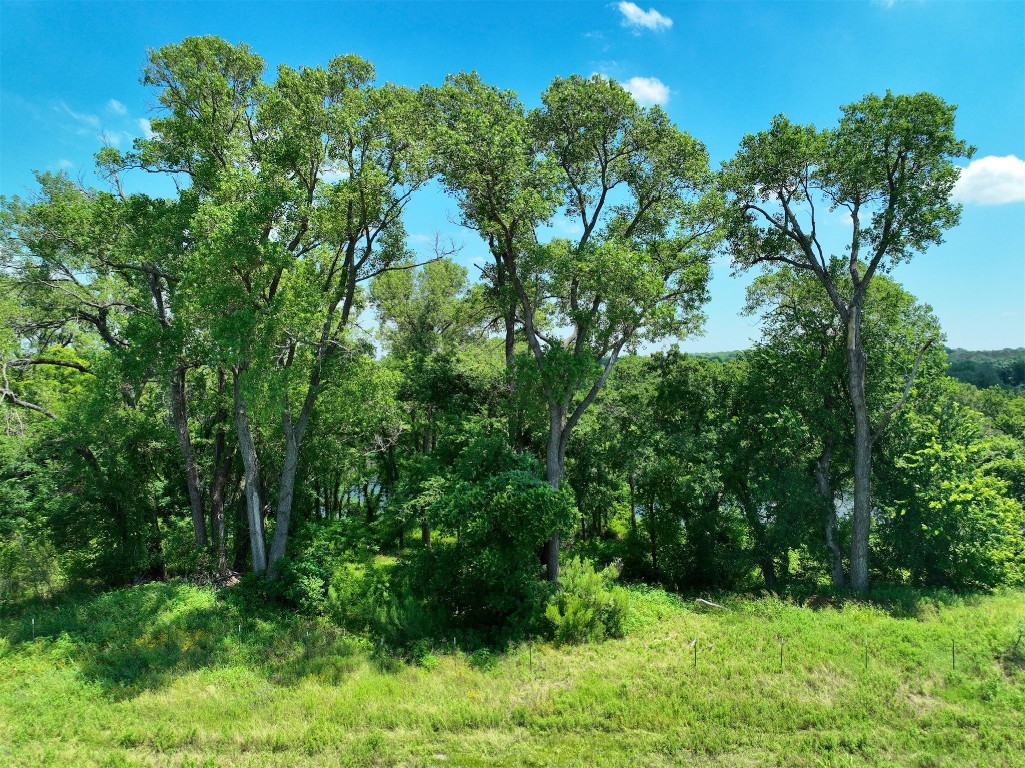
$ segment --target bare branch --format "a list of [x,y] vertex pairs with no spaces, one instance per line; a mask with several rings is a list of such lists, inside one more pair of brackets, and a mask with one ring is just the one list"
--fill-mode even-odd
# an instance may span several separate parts
[[908,398],[916,376],[920,364],[926,352],[933,343],[934,339],[929,339],[925,343],[919,350],[910,373],[907,378],[904,390],[898,401],[887,411],[882,416],[876,428],[872,432],[871,440],[874,442],[884,434],[892,417],[903,407]]

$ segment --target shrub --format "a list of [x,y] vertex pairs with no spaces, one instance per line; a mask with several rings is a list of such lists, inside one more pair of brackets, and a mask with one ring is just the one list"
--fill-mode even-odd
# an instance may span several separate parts
[[556,643],[576,643],[600,641],[608,637],[622,637],[627,611],[627,595],[625,590],[615,585],[619,572],[615,566],[610,566],[601,571],[596,571],[591,561],[575,558],[564,565],[560,575],[560,588],[550,598],[544,614],[552,626]]
[[391,598],[387,576],[370,565],[359,563],[346,563],[335,569],[328,584],[325,603],[326,613],[335,623],[352,631],[360,632],[378,628],[385,622],[385,617]]
[[570,490],[555,490],[541,478],[541,469],[535,460],[512,450],[501,436],[484,435],[471,442],[459,455],[429,511],[440,533],[431,549],[417,552],[400,566],[402,582],[423,608],[440,608],[454,629],[486,635],[532,631],[541,618],[548,592],[538,551],[554,530],[566,531],[575,516]]

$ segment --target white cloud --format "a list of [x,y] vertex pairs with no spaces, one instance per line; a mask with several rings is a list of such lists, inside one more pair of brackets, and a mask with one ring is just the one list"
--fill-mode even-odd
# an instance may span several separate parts
[[583,234],[583,226],[578,219],[570,219],[564,216],[560,216],[554,220],[553,227],[559,234],[571,237],[575,237]]
[[328,165],[322,169],[320,177],[322,181],[329,184],[348,179],[351,173],[346,169],[341,169]]
[[130,138],[129,134],[121,131],[116,131],[104,129],[99,134],[99,138],[104,145],[115,147],[119,147],[125,140]]
[[115,99],[110,99],[107,103],[106,107],[109,112],[118,115],[123,115],[127,114],[127,109],[123,103]]
[[152,139],[155,137],[155,133],[152,129],[150,121],[145,118],[141,118],[136,122],[142,132],[145,139]]
[[95,115],[84,113],[80,113],[73,110],[63,101],[60,101],[55,108],[59,111],[63,111],[83,126],[96,130],[100,128],[100,119]]
[[669,89],[659,78],[649,77],[633,77],[623,83],[623,87],[631,94],[636,102],[641,106],[664,105],[668,103],[670,95]]
[[68,170],[74,167],[74,163],[72,161],[65,159],[60,159],[58,162],[58,167],[63,170]]
[[646,12],[634,3],[622,0],[615,5],[623,15],[623,22],[624,26],[653,30],[670,29],[674,22],[651,7]]
[[986,205],[995,205],[1025,201],[1025,162],[1013,155],[1003,157],[987,156],[974,160],[965,168],[961,170],[960,177],[953,190],[953,200],[964,203]]

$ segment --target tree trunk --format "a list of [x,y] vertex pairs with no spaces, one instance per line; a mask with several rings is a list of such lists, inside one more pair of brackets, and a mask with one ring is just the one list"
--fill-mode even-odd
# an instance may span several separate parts
[[528,447],[524,444],[523,419],[522,414],[516,403],[515,345],[517,297],[513,292],[510,296],[510,288],[504,260],[495,242],[492,238],[488,243],[496,263],[495,278],[495,285],[502,308],[505,335],[504,342],[504,354],[507,396],[508,433],[510,445],[515,449],[522,450]]
[[866,592],[869,586],[868,573],[869,537],[871,522],[871,456],[872,438],[865,387],[866,359],[860,335],[860,306],[851,306],[847,327],[847,347],[848,387],[855,423],[854,468],[854,506],[852,520],[852,533],[850,571],[850,585],[855,592]]
[[654,576],[658,577],[659,573],[657,554],[657,543],[655,527],[654,512],[655,504],[653,500],[648,503],[647,526],[649,534],[651,555]]
[[226,439],[223,427],[218,430],[214,443],[214,474],[211,486],[210,505],[211,530],[216,556],[216,567],[218,575],[225,575],[227,570],[226,532],[225,517],[225,498],[231,467],[231,458],[226,449]]
[[832,486],[830,471],[832,452],[832,442],[827,440],[819,457],[816,462],[814,472],[823,507],[823,518],[825,538],[830,567],[831,581],[834,588],[841,589],[846,585],[841,552],[836,537],[837,518],[835,502],[835,496]]
[[635,500],[635,481],[633,476],[631,475],[628,482],[629,486],[630,519],[632,533],[636,536],[637,530],[637,522]]
[[741,504],[755,543],[755,553],[766,587],[771,589],[776,587],[777,579],[774,563],[769,549],[765,527],[759,515],[756,506],[747,491],[743,491],[741,500]]
[[287,544],[299,454],[299,442],[286,417],[285,432],[285,452],[278,493],[278,502],[274,533],[271,544],[268,566],[273,577],[276,564],[285,555]]
[[[550,486],[557,491],[560,487],[564,469],[565,446],[563,436],[563,428],[566,416],[566,407],[561,404],[550,405],[550,424],[548,444],[546,456],[546,479]],[[556,530],[551,532],[550,537],[544,548],[543,558],[546,566],[546,577],[549,582],[554,583],[558,581],[559,571],[559,534]]]
[[421,514],[420,522],[421,528],[421,538],[423,546],[426,550],[431,550],[431,530],[427,519],[425,515]]
[[152,533],[147,545],[147,553],[150,561],[149,570],[152,577],[165,582],[167,578],[166,564],[159,522],[155,504],[151,504],[151,513],[150,518],[152,529]]
[[273,576],[276,563],[285,555],[290,525],[300,448],[313,408],[320,382],[320,376],[317,368],[311,374],[306,393],[297,419],[293,422],[290,406],[287,397],[282,411],[283,431],[285,438],[285,452],[279,485],[275,527],[268,564],[271,576]]
[[180,449],[183,457],[187,487],[190,502],[195,541],[197,548],[207,548],[208,542],[203,504],[203,496],[196,462],[189,431],[185,384],[186,368],[177,366],[171,374],[171,409]]
[[258,459],[250,428],[247,411],[241,387],[241,371],[236,369],[234,373],[234,412],[237,436],[244,467],[245,493],[253,573],[265,573],[267,569],[267,560],[260,487],[260,475]]
[[[232,457],[227,450],[225,423],[227,419],[227,410],[222,406],[217,410],[213,449],[213,475],[210,490],[210,534],[216,557],[216,571],[219,576],[225,576],[227,571],[226,530],[224,509],[226,492],[232,463]],[[225,371],[218,370],[218,394],[223,396],[226,384]]]
[[232,570],[239,573],[246,569],[246,552],[248,548],[244,543],[248,538],[247,503],[244,492],[240,492],[235,503],[232,546]]

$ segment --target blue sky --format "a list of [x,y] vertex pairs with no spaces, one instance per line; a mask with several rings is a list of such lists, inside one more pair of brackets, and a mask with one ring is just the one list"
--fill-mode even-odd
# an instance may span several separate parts
[[[326,64],[333,55],[353,52],[375,63],[380,79],[412,86],[440,82],[447,73],[477,69],[485,80],[516,91],[532,107],[553,76],[600,73],[626,83],[641,103],[661,103],[676,124],[707,144],[714,166],[732,156],[744,134],[764,130],[775,113],[823,127],[835,124],[841,106],[869,93],[931,91],[958,105],[957,132],[978,150],[956,193],[965,205],[961,223],[940,246],[899,267],[892,276],[938,313],[951,346],[979,349],[1025,346],[1025,38],[1025,2],[939,2],[923,0],[868,2],[611,2],[434,2],[62,3],[1,1],[0,8],[0,194],[24,194],[33,188],[32,170],[64,170],[92,185],[92,156],[104,140],[124,148],[144,132],[154,98],[138,81],[146,50],[204,33],[247,43],[273,67]],[[705,351],[744,348],[757,333],[756,320],[738,316],[749,276],[731,276],[728,263],[716,263],[704,337],[684,341],[682,349]],[[485,254],[482,244],[450,222],[454,205],[434,190],[412,204],[407,225],[416,244],[438,232],[465,244],[459,258],[468,265]]]

